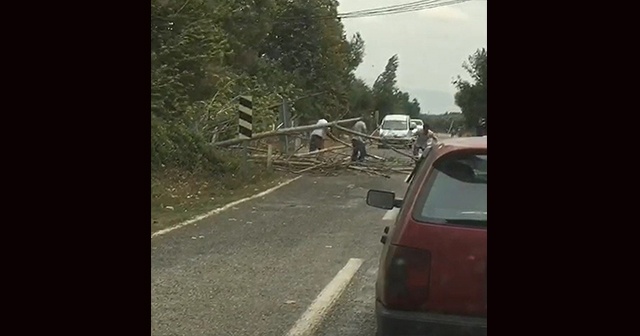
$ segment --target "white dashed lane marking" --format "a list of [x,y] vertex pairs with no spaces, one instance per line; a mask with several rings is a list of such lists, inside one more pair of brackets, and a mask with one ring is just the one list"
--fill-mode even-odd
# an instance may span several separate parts
[[311,304],[307,310],[290,330],[286,336],[307,336],[312,335],[315,330],[319,325],[324,317],[336,302],[360,267],[363,263],[363,259],[355,258],[351,258],[347,263],[337,274],[333,279],[322,291],[318,296]]

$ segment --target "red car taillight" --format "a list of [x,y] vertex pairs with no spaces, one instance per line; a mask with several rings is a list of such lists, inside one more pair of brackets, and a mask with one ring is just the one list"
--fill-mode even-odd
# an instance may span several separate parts
[[426,303],[428,297],[431,257],[429,251],[391,245],[389,246],[388,257],[386,261],[386,271],[383,278],[382,303],[388,308],[396,310],[421,310]]

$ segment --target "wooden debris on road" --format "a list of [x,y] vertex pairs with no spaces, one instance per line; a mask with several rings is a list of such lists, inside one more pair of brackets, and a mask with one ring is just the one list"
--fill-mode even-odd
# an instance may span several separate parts
[[409,174],[413,167],[405,160],[379,157],[375,155],[368,155],[370,159],[362,163],[351,162],[351,147],[336,141],[338,145],[313,152],[304,152],[287,155],[275,152],[271,155],[266,154],[262,151],[250,152],[249,160],[256,163],[268,165],[276,170],[289,172],[297,174],[308,173],[316,173],[326,175],[335,175],[348,170],[375,176],[380,176],[388,178],[393,174]]
[[[298,174],[307,173],[316,173],[326,175],[335,175],[349,171],[388,178],[393,174],[409,174],[413,168],[414,158],[409,154],[391,146],[387,146],[395,152],[411,159],[410,161],[383,157],[367,152],[367,161],[360,163],[351,161],[352,144],[342,139],[341,135],[347,138],[354,135],[361,136],[374,142],[386,144],[381,138],[359,133],[339,125],[361,119],[353,118],[329,123],[332,130],[342,134],[327,133],[329,139],[325,142],[329,147],[313,152],[308,152],[301,150],[307,147],[306,140],[297,148],[285,153],[275,145],[273,140],[284,134],[299,134],[319,127],[315,125],[304,126],[254,134],[253,139],[235,139],[218,142],[213,146],[232,148],[246,148],[248,155],[248,160],[270,169]],[[242,141],[245,145],[239,145]]]

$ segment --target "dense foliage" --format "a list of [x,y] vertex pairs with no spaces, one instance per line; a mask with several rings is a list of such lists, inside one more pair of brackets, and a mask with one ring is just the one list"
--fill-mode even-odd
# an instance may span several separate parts
[[277,123],[277,107],[284,99],[292,103],[293,112],[305,123],[323,116],[333,117],[369,115],[375,109],[381,110],[380,117],[391,112],[417,115],[420,110],[419,103],[396,88],[397,55],[390,58],[385,70],[371,88],[353,73],[364,57],[364,42],[359,34],[347,38],[337,14],[337,0],[151,0],[151,82],[152,172],[164,166],[188,170],[206,169],[221,172],[235,170],[207,146],[216,135],[219,139],[234,137],[235,130],[235,105],[240,94],[253,95],[254,117],[254,133],[268,129]]
[[460,76],[452,83],[457,87],[458,91],[455,96],[455,103],[460,107],[468,126],[473,127],[477,125],[480,118],[487,119],[487,52],[485,48],[477,50],[474,54],[469,57],[468,62],[463,63],[463,67],[471,77],[471,81],[463,80]]

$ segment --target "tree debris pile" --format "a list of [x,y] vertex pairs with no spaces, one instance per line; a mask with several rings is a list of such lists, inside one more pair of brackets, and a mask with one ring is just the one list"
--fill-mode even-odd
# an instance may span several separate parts
[[[388,178],[394,173],[409,174],[413,168],[413,160],[382,157],[369,153],[365,162],[351,162],[351,155],[352,148],[350,144],[330,133],[330,139],[327,139],[325,149],[310,153],[308,151],[307,139],[301,139],[299,146],[286,153],[278,145],[273,142],[274,137],[248,142],[245,150],[241,145],[229,147],[240,155],[245,155],[248,161],[254,165],[268,167],[274,170],[297,174],[307,173],[333,176],[347,172],[363,173],[373,176],[380,176]],[[271,146],[271,153],[268,152]]]

